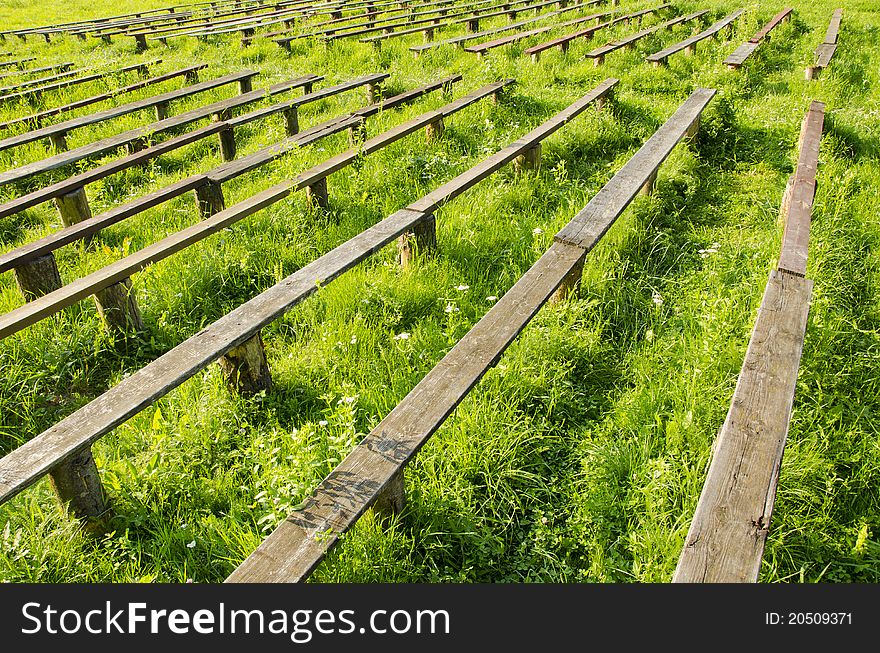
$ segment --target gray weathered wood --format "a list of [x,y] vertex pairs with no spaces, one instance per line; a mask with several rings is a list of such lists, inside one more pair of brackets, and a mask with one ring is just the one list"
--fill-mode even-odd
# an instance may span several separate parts
[[818,156],[824,120],[824,103],[813,101],[803,121],[800,138],[800,148],[798,162],[791,187],[778,269],[800,276],[805,276],[806,270],[812,206],[815,193]]
[[746,42],[741,45],[722,62],[730,69],[737,69],[742,66],[746,59],[750,57],[755,51],[759,47],[759,43],[750,42]]
[[60,503],[75,516],[83,521],[86,530],[96,534],[102,533],[110,516],[109,504],[106,500],[94,459],[90,448],[87,446],[51,470],[49,474],[52,487]]
[[131,279],[125,277],[119,281],[95,292],[95,302],[100,316],[106,328],[115,335],[122,336],[136,335],[145,332],[145,326],[132,287]]
[[833,12],[831,21],[827,29],[823,43],[828,44],[836,44],[841,23],[842,17],[842,8],[838,8]]
[[49,254],[33,259],[26,264],[15,269],[15,277],[18,288],[27,302],[48,294],[61,287],[61,279],[54,256],[50,252]]
[[785,8],[775,16],[750,39],[750,42],[754,43],[758,43],[767,37],[769,33],[785,20],[790,20],[793,9],[791,8]]
[[773,271],[766,289],[726,421],[719,435],[703,489],[673,578],[673,582],[756,582],[772,514],[780,468],[793,405],[798,369],[803,347],[813,281],[780,271]]
[[221,369],[226,377],[227,382],[232,390],[245,396],[251,396],[272,389],[272,380],[261,335],[259,332],[246,341],[230,350],[218,360]]
[[732,23],[743,13],[744,9],[739,9],[713,24],[705,30],[682,41],[669,46],[647,56],[645,60],[659,64],[664,63],[667,57],[685,49],[703,40],[713,36]]

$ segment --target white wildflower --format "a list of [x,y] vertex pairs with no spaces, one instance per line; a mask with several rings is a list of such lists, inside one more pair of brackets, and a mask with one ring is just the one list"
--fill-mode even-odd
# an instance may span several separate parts
[[490,302],[494,302],[498,300],[498,297],[494,295],[489,295],[491,296],[486,297],[486,300]]
[[186,545],[186,547],[191,549],[195,547],[196,545],[196,541],[194,540],[190,542]]
[[319,426],[323,427],[328,425],[328,421],[326,420],[320,420],[318,423]]
[[542,228],[537,227],[531,232],[535,235],[540,235],[544,233]]
[[410,338],[411,334],[407,332],[403,332],[394,336],[394,340],[407,340]]
[[652,300],[658,307],[663,305],[663,299],[661,295],[656,291],[655,290],[652,294]]
[[458,307],[452,304],[447,304],[444,310],[446,314],[450,314],[459,311]]
[[461,291],[466,291],[469,289],[469,285],[465,285],[463,284],[456,287],[456,290]]

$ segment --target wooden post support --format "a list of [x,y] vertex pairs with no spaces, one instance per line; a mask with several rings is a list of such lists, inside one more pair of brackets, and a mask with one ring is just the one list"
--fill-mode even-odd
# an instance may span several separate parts
[[639,192],[640,195],[649,196],[653,194],[654,188],[656,183],[658,172],[655,170],[649,177]]
[[438,140],[443,137],[445,130],[445,124],[442,118],[441,118],[425,126],[426,141],[430,143]]
[[106,530],[107,522],[112,515],[105,497],[96,465],[90,447],[85,447],[52,469],[49,473],[50,481],[57,498],[64,508],[82,521],[86,530],[94,534],[101,534]]
[[374,82],[369,84],[368,85],[368,100],[370,104],[376,103],[383,99],[381,90],[381,86],[379,82]]
[[527,170],[533,170],[537,171],[540,167],[542,147],[540,142],[525,150],[522,154],[516,157],[513,162],[514,168],[517,173]]
[[569,48],[569,41],[565,41],[559,44],[559,48],[561,52],[563,54],[567,52]]
[[435,251],[437,242],[436,233],[436,220],[433,215],[429,215],[414,226],[412,231],[402,234],[398,239],[399,264],[405,268],[412,264],[416,257],[429,255]]
[[285,132],[287,136],[292,136],[299,133],[298,110],[296,106],[291,106],[283,111],[283,117],[285,125]]
[[531,59],[532,63],[538,63],[540,58],[540,52],[535,51],[531,55]]
[[700,116],[697,117],[692,124],[686,131],[685,136],[688,139],[694,139],[699,132],[700,124]]
[[306,194],[309,205],[313,208],[319,208],[325,210],[329,209],[329,200],[326,177],[322,177],[311,185],[306,187]]
[[142,52],[146,50],[148,46],[147,45],[145,34],[136,34],[135,37],[136,44],[135,48],[136,52]]
[[366,140],[366,119],[362,117],[357,122],[348,128],[348,135],[350,147],[358,146]]
[[221,184],[214,182],[209,182],[206,184],[194,189],[195,196],[198,213],[201,219],[207,218],[225,209],[225,199],[222,190]]
[[68,144],[66,138],[66,132],[61,132],[59,133],[51,134],[49,137],[51,143],[55,151],[58,152],[66,151],[68,148]]
[[127,154],[133,154],[145,149],[148,145],[147,141],[147,137],[141,137],[133,140],[126,144],[126,150]]
[[135,335],[145,331],[143,320],[133,292],[130,278],[125,278],[119,282],[95,293],[95,302],[99,313],[107,329],[118,335]]
[[405,508],[405,493],[404,472],[402,468],[391,478],[386,486],[376,498],[373,504],[373,510],[377,517],[382,521],[388,521],[395,515],[399,514]]
[[470,33],[474,33],[479,31],[479,18],[473,18],[468,20],[466,24],[467,26],[467,31]]
[[686,55],[692,56],[696,54],[696,49],[697,45],[696,43],[692,43],[686,47],[684,51]]
[[260,331],[239,346],[235,347],[220,358],[218,362],[232,390],[246,396],[251,396],[262,391],[268,391],[272,386],[272,380]]
[[[184,78],[187,84],[194,84],[198,83],[199,79],[198,71],[192,70],[185,73]],[[167,43],[167,39],[165,42]]]
[[[62,223],[65,227],[69,227],[82,221],[92,218],[92,213],[88,201],[84,186],[64,195],[54,198],[54,202],[59,213]],[[89,236],[82,240],[87,247],[93,239]]]
[[608,107],[613,100],[613,88],[611,88],[603,95],[596,99],[595,104],[597,111],[601,111]]
[[230,127],[218,132],[218,138],[222,157],[225,162],[228,162],[234,160],[236,155],[236,142],[233,128]]
[[170,103],[167,101],[161,102],[155,105],[155,110],[156,120],[159,121],[167,119],[169,115],[169,107]]
[[240,94],[250,93],[253,89],[252,81],[252,77],[246,77],[238,81]]
[[805,80],[809,81],[816,79],[819,75],[821,68],[812,65],[805,68]]
[[547,302],[553,304],[563,301],[569,297],[575,292],[581,281],[586,254],[586,251],[578,262],[564,278],[559,286]]
[[20,291],[27,302],[47,294],[61,287],[61,280],[54,255],[50,253],[14,268],[14,275]]
[[602,55],[598,55],[600,56],[594,57],[594,66],[597,67],[601,66],[604,62],[604,56]]
[[[426,29],[423,33],[423,38],[424,42],[428,43],[433,41],[434,35],[434,28],[432,27]],[[418,56],[418,51],[414,53]]]
[[666,63],[665,59],[658,59],[653,61],[653,67],[655,68],[659,68],[663,67]]

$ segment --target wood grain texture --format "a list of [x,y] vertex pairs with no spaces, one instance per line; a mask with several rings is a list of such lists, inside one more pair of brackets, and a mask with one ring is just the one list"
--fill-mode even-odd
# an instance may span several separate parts
[[819,149],[824,121],[824,103],[813,100],[803,122],[800,139],[800,149],[797,167],[794,175],[790,193],[778,269],[800,276],[806,275],[811,215],[816,186],[816,179]]
[[350,528],[400,472],[501,355],[553,293],[566,275],[582,258],[583,252],[577,247],[555,243],[458,343],[328,476],[304,503],[304,507],[292,513],[228,578],[226,582],[298,582],[307,577],[342,534]]
[[732,53],[728,57],[724,59],[723,63],[729,67],[739,68],[759,47],[759,43],[747,42],[742,44]]
[[697,88],[679,108],[646,142],[639,150],[589,202],[555,237],[557,241],[571,243],[589,251],[622,213],[636,195],[649,181],[674,148],[687,134],[715,94],[715,89]]
[[833,11],[832,18],[828,27],[826,33],[823,43],[828,44],[836,44],[842,20],[842,7]]
[[[570,20],[560,23],[547,25],[523,32],[517,33],[489,41],[470,46],[464,47],[464,51],[481,54],[498,47],[558,28],[567,27],[602,18],[611,14],[613,12],[608,11],[594,14]],[[596,25],[596,30],[600,27]]]
[[772,514],[780,468],[793,405],[798,369],[803,347],[813,281],[774,270],[767,285],[727,418],[719,435],[703,489],[672,581],[681,583],[712,582],[756,582]]
[[35,82],[28,82],[24,85],[27,89],[16,92],[6,92],[5,89],[0,89],[0,93],[6,93],[0,96],[0,102],[8,102],[25,98],[29,99],[42,94],[101,79],[111,75],[122,74],[136,70],[145,70],[149,64],[136,64],[109,71],[89,74],[78,77],[72,76],[84,71],[69,71],[55,76],[56,78],[67,77],[71,78],[41,86],[29,87]]
[[764,39],[767,35],[787,18],[790,16],[793,10],[792,8],[785,8],[775,16],[750,39],[750,43],[758,43]]
[[705,30],[684,40],[669,46],[646,57],[646,61],[663,61],[669,56],[690,47],[703,40],[713,36],[729,25],[743,13],[745,9],[738,9],[715,23]]

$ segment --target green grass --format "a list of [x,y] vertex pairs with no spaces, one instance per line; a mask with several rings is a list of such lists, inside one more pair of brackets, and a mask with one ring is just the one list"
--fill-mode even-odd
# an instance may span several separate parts
[[[609,76],[621,78],[610,112],[588,111],[548,140],[538,174],[502,170],[438,212],[438,256],[401,271],[390,247],[337,280],[263,331],[276,388],[251,400],[234,397],[214,365],[96,443],[93,450],[116,515],[111,533],[94,541],[57,507],[46,479],[0,507],[0,579],[19,582],[221,581],[407,393],[549,246],[553,234],[573,216],[697,86],[717,88],[696,142],[679,146],[661,170],[656,195],[637,199],[589,258],[579,295],[544,309],[406,469],[407,510],[388,528],[366,515],[312,576],[317,581],[414,582],[665,582],[670,579],[703,483],[715,435],[724,420],[767,278],[778,255],[782,230],[777,216],[786,180],[795,167],[799,126],[811,99],[827,103],[808,269],[815,287],[795,406],[760,580],[771,582],[877,582],[880,578],[880,334],[880,226],[880,74],[880,21],[868,0],[846,3],[839,49],[818,82],[802,80],[837,2],[804,2],[737,73],[719,63],[780,9],[749,2],[731,37],[705,42],[694,57],[674,55],[666,69],[651,69],[644,56],[695,31],[686,23],[611,55],[600,69],[581,56],[591,43],[575,42],[565,56],[551,50],[536,66],[520,53],[538,38],[494,51],[483,61],[452,47],[430,51],[417,60],[405,49],[421,36],[393,40],[379,52],[350,39],[328,48],[296,42],[290,57],[270,42],[241,49],[234,37],[201,42],[181,38],[137,56],[133,40],[0,42],[0,51],[108,68],[161,56],[161,71],[207,62],[202,79],[247,67],[261,71],[260,87],[305,73],[325,74],[327,85],[367,72],[388,71],[390,88],[400,91],[455,72],[465,75],[455,94],[511,76],[519,83],[502,104],[479,103],[451,118],[442,142],[426,145],[421,135],[412,135],[330,178],[331,215],[311,211],[299,193],[136,275],[134,283],[150,336],[135,342],[113,342],[89,300],[0,342],[0,453],[14,449],[244,301],[528,131]],[[72,281],[197,220],[191,197],[184,197],[102,231],[88,253],[78,244],[56,252],[63,279]],[[94,213],[221,162],[212,138],[87,188]],[[116,3],[100,0],[33,4],[10,0],[0,6],[0,22],[12,28],[163,5],[162,0]],[[343,133],[226,185],[227,204],[239,201],[348,147]],[[53,205],[47,204],[0,221],[0,242],[5,251],[60,227]],[[304,127],[365,104],[362,90],[304,108]],[[436,94],[368,121],[371,135],[449,101]],[[239,152],[249,152],[284,136],[277,116],[238,131]],[[142,124],[145,113],[72,132],[71,147]],[[49,146],[38,143],[0,153],[2,169],[46,157]],[[47,107],[98,93],[109,85],[95,82],[46,96]],[[11,274],[0,275],[0,313],[23,304]],[[675,4],[680,13],[711,6],[717,18],[743,4],[709,0]],[[71,174],[64,169],[2,191],[7,198]],[[235,93],[231,86],[173,105],[174,113]],[[123,103],[181,85],[179,80],[116,99]],[[597,37],[597,44],[636,29],[623,25]],[[0,107],[0,121],[24,112],[24,106]],[[624,0],[624,9],[653,6]]]

